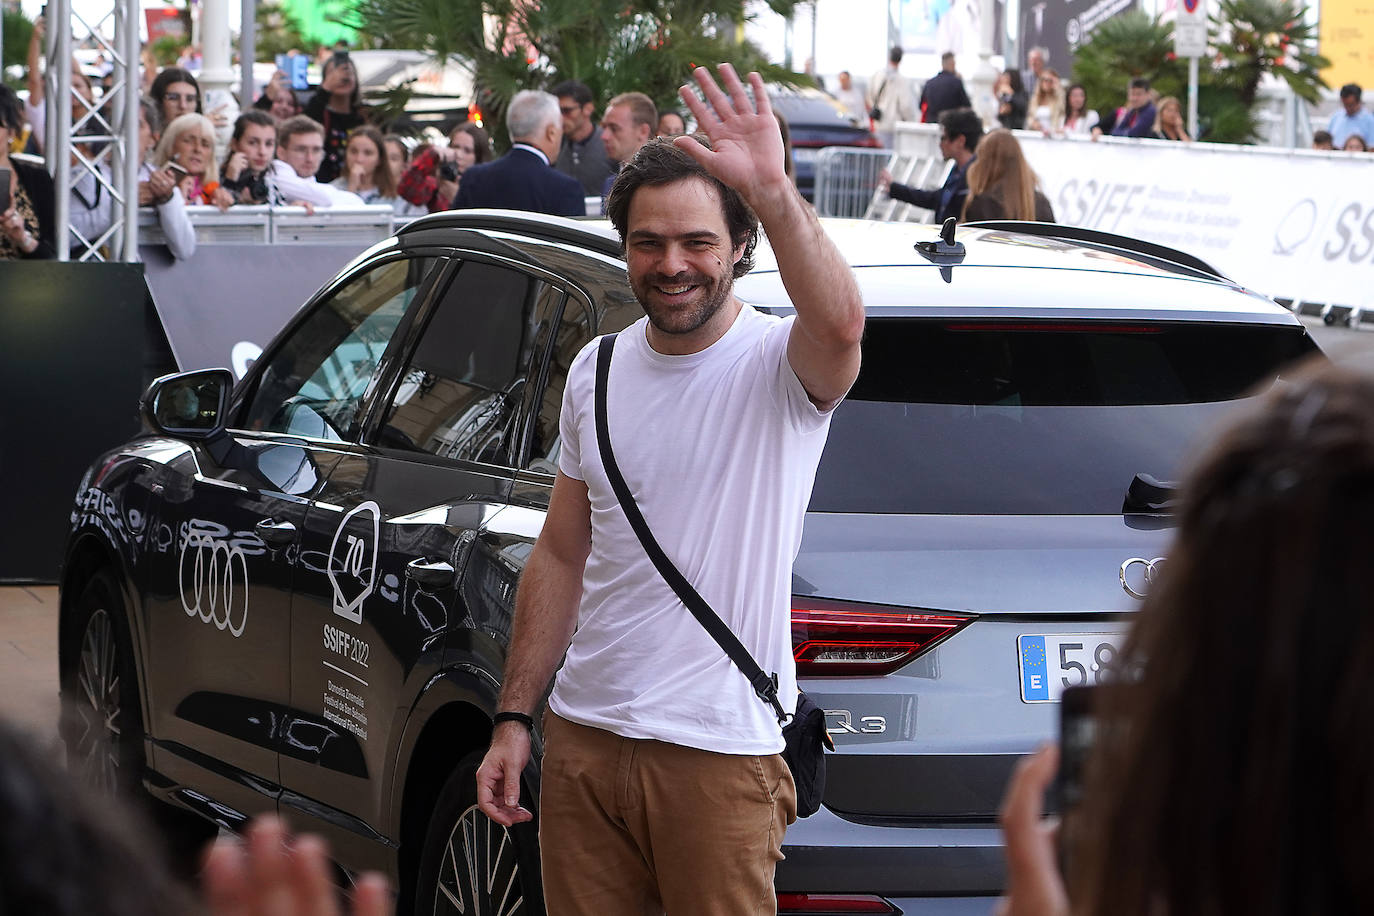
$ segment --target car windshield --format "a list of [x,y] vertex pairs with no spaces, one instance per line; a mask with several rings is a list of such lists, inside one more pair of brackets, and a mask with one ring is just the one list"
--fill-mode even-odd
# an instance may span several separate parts
[[1121,514],[1126,491],[1138,473],[1164,481],[1176,480],[1188,457],[1238,404],[1273,385],[1286,365],[1317,350],[1301,327],[1085,322],[961,322],[874,318],[868,322],[861,375],[835,416],[812,496],[811,511],[932,514]]

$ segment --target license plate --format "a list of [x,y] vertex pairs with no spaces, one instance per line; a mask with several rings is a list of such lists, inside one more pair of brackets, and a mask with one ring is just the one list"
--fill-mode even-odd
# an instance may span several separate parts
[[1099,683],[1109,679],[1108,669],[1116,655],[1123,634],[1114,633],[1094,633],[1090,634],[1024,635],[1017,637],[1022,700],[1027,703],[1058,702],[1063,691],[1068,687]]

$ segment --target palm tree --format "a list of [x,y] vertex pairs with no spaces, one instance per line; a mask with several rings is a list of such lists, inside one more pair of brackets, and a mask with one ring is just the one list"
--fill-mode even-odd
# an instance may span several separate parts
[[1306,9],[1293,0],[1220,0],[1211,24],[1216,48],[1215,73],[1218,83],[1231,87],[1247,107],[1253,106],[1263,74],[1269,73],[1283,79],[1299,97],[1311,103],[1319,101],[1321,88],[1328,87],[1319,71],[1331,65],[1328,59],[1309,50],[1316,46],[1316,30],[1305,22]]
[[[457,58],[472,68],[484,120],[498,142],[504,142],[503,115],[510,98],[521,89],[546,87],[564,79],[577,79],[588,85],[594,97],[603,100],[623,91],[642,91],[660,106],[680,106],[676,89],[688,80],[692,66],[728,61],[741,70],[758,69],[767,79],[793,83],[806,78],[769,63],[758,49],[739,38],[735,27],[746,20],[744,0],[477,0],[455,4],[450,0],[360,0],[352,24],[371,45],[423,49],[442,59]],[[771,8],[786,16],[800,0],[768,0]]]

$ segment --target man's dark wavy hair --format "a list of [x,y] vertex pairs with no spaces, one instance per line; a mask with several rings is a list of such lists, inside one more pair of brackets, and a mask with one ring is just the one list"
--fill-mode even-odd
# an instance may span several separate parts
[[[759,220],[740,194],[713,176],[691,156],[674,146],[671,138],[657,138],[649,140],[630,161],[622,166],[606,201],[606,212],[619,234],[624,248],[628,230],[628,214],[633,196],[640,187],[664,185],[691,179],[700,179],[715,188],[721,200],[723,215],[734,247],[744,246],[744,254],[732,269],[735,280],[743,277],[754,265],[754,252],[758,239]],[[705,135],[698,134],[693,137],[709,149],[711,143]]]

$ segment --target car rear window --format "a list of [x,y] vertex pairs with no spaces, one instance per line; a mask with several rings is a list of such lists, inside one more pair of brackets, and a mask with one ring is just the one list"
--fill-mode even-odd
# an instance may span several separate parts
[[873,319],[868,322],[861,375],[835,416],[812,497],[812,511],[935,514],[1121,514],[1126,491],[1138,473],[1163,481],[1176,480],[1189,456],[1241,401],[1272,385],[1291,362],[1318,351],[1301,327],[1239,325],[932,321],[909,319]]

